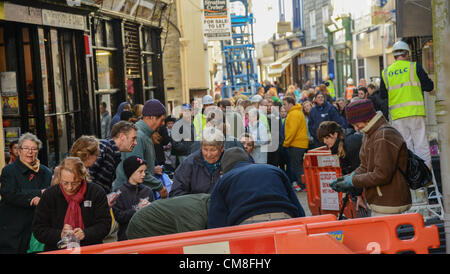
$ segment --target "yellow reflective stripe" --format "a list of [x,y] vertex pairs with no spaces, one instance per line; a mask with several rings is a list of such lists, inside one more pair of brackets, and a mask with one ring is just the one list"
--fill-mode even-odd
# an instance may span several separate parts
[[415,67],[415,62],[410,62],[410,81],[412,82],[416,82],[414,81],[415,77],[415,72],[414,65]]
[[410,81],[411,82],[406,82],[401,84],[392,86],[387,89],[390,91],[402,88],[408,86],[414,86],[421,87],[421,86],[420,82]]
[[407,102],[398,104],[391,106],[390,105],[390,109],[391,111],[399,108],[410,106],[424,106],[424,102],[422,101],[414,101],[410,102]]

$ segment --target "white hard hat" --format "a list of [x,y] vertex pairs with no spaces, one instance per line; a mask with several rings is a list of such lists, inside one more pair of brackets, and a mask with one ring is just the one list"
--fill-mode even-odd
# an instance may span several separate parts
[[258,103],[264,99],[259,95],[254,95],[251,99],[251,103]]
[[352,78],[348,78],[347,83],[347,85],[352,85],[354,83]]
[[395,43],[392,50],[393,52],[393,56],[395,56],[402,55],[404,51],[406,51],[410,53],[410,49],[407,43],[403,41],[399,41]]
[[205,95],[202,99],[202,103],[203,105],[207,105],[214,104],[214,98],[213,100],[212,96],[208,95]]

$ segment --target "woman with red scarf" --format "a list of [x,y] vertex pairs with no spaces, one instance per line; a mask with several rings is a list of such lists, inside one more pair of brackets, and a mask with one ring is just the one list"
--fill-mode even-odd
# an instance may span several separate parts
[[95,184],[86,181],[88,173],[81,160],[77,157],[67,157],[59,166],[55,171],[55,184],[44,193],[36,210],[32,228],[33,233],[38,241],[45,244],[45,251],[53,250],[57,249],[57,243],[63,238],[71,234],[79,240],[81,246],[96,244],[100,244],[110,231],[111,220],[106,195],[102,188]]

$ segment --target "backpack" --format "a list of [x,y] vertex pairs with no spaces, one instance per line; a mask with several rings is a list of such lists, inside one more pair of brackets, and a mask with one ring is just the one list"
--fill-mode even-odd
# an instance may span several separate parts
[[430,169],[426,165],[424,160],[418,156],[413,152],[407,148],[408,153],[407,164],[407,168],[404,173],[398,166],[398,160],[397,163],[397,167],[398,169],[404,177],[410,188],[413,190],[426,186],[432,182],[432,174]]
[[[414,152],[407,148],[407,167],[405,171],[401,170],[398,165],[399,160],[400,156],[400,152],[397,161],[397,168],[405,179],[410,189],[415,190],[426,186],[430,184],[433,179],[431,171],[425,163],[425,161],[414,153]],[[389,128],[398,131],[394,128],[390,126],[388,126],[381,128],[384,129]],[[406,143],[402,145],[406,147]]]

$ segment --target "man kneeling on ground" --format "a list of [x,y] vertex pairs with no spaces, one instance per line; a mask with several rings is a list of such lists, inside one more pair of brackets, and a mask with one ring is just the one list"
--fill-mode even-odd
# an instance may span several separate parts
[[286,174],[280,169],[268,164],[252,164],[247,153],[243,149],[235,147],[225,150],[221,164],[221,171],[223,175],[214,188],[211,194],[210,206],[208,216],[208,228],[214,228],[276,220],[299,217],[304,217],[305,213],[296,195]]

